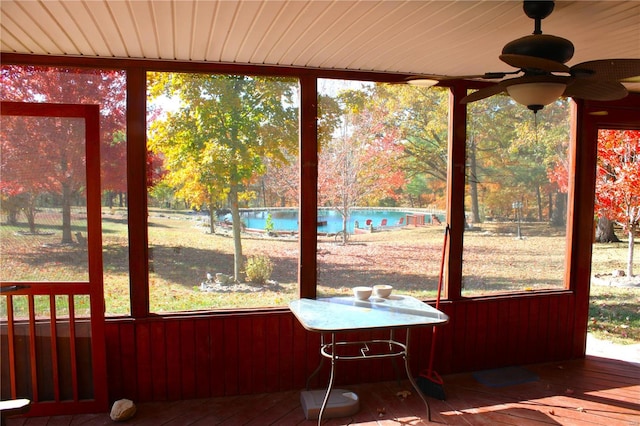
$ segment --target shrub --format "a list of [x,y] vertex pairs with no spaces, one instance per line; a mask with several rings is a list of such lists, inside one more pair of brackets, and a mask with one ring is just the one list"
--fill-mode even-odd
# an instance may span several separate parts
[[254,256],[250,256],[247,260],[245,266],[246,280],[255,283],[264,284],[271,276],[273,269],[273,265],[269,257],[264,255],[258,255]]
[[274,230],[274,225],[271,213],[268,213],[266,218],[265,225],[265,230],[268,234],[269,233]]

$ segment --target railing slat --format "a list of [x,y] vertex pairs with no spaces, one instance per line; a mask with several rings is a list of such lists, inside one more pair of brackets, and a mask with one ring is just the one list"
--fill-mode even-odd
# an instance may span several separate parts
[[73,397],[74,402],[79,402],[78,381],[77,363],[76,340],[75,308],[75,300],[73,294],[68,294],[69,318],[69,335],[71,366]]
[[7,319],[8,341],[8,346],[10,370],[11,398],[16,400],[17,396],[17,382],[16,373],[15,350],[14,316],[13,303],[13,295],[7,295]]
[[34,295],[29,293],[28,297],[29,334],[29,349],[30,357],[31,375],[32,391],[31,400],[35,403],[39,402],[38,380],[37,369],[36,337],[36,323],[35,312]]
[[55,295],[49,295],[50,317],[51,355],[54,394],[54,398],[56,402],[60,402],[60,395],[59,370],[58,358],[57,335],[57,316]]

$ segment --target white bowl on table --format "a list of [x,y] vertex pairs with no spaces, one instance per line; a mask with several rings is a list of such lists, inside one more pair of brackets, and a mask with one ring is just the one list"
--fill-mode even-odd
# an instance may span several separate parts
[[393,288],[393,286],[389,285],[374,285],[373,287],[373,291],[376,296],[382,298],[387,298],[391,295]]
[[358,286],[353,288],[353,293],[355,298],[359,300],[368,300],[372,294],[373,290],[372,287],[362,286]]

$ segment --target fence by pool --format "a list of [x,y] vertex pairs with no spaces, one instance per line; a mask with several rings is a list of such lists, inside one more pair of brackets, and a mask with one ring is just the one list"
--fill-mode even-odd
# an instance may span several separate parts
[[[347,222],[347,231],[353,235],[356,227],[366,229],[372,226],[376,228],[391,227],[401,225],[427,225],[435,221],[444,221],[445,213],[441,211],[417,209],[365,209],[357,208],[352,210]],[[246,228],[260,230],[266,230],[269,215],[274,231],[287,231],[294,232],[298,231],[298,209],[291,209],[274,208],[270,209],[241,209],[241,218]],[[332,209],[319,209],[318,214],[318,233],[337,233],[343,229],[343,219],[340,213]],[[229,215],[223,219],[231,220]]]

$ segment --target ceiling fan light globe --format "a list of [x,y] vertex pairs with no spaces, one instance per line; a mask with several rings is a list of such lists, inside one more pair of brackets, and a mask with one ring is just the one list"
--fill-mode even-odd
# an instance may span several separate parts
[[439,81],[434,79],[422,78],[412,78],[414,79],[409,79],[407,82],[409,85],[421,87],[430,87],[435,85],[439,83]]
[[510,85],[506,89],[508,93],[515,101],[532,109],[537,110],[542,108],[542,106],[550,104],[559,98],[564,92],[567,84],[555,82],[535,82],[533,83],[527,83]]

